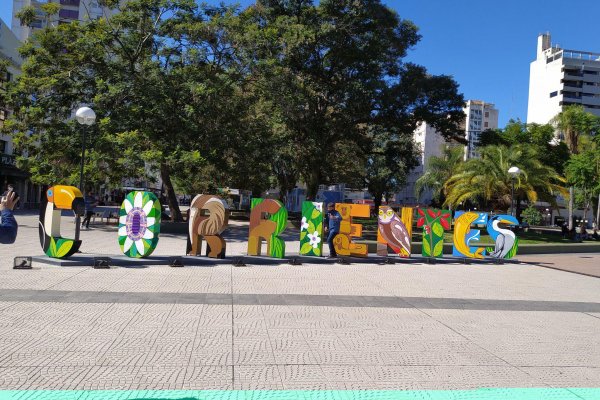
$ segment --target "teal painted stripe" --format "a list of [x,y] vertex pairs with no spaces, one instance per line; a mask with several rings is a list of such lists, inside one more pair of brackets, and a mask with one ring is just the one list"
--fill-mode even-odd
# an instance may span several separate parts
[[133,391],[109,390],[76,390],[72,391],[56,390],[0,390],[0,400],[219,400],[223,399],[232,400],[384,400],[503,400],[507,399],[530,400],[600,400],[600,388],[487,388],[472,390],[425,390],[391,391],[366,390],[362,391],[296,391],[276,390],[234,391],[216,390],[212,391],[182,390],[137,390]]

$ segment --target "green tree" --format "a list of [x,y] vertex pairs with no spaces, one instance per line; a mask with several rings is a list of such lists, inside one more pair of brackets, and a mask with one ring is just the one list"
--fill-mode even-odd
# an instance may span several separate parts
[[521,212],[521,216],[522,220],[530,225],[540,225],[543,219],[541,212],[531,205]]
[[382,127],[386,130],[396,129],[403,136],[411,136],[419,121],[428,121],[446,136],[457,135],[457,125],[464,116],[462,109],[465,100],[457,92],[458,85],[448,76],[431,76],[423,67],[402,62],[408,49],[415,45],[420,37],[415,26],[409,21],[400,19],[396,13],[377,0],[323,0],[316,7],[312,1],[295,1],[259,0],[256,5],[241,13],[236,41],[255,81],[255,89],[265,103],[271,106],[274,123],[282,126],[280,140],[286,142],[289,166],[284,170],[296,172],[308,186],[307,197],[314,200],[319,184],[327,183],[332,176],[340,176],[344,172],[335,169],[346,164],[335,159],[339,157],[337,149],[353,145],[357,159],[370,153],[378,146],[369,136],[372,125]]
[[596,147],[591,147],[578,154],[572,155],[566,165],[566,176],[569,184],[575,188],[575,202],[579,203],[584,210],[583,219],[585,220],[589,210],[593,208],[593,202],[600,193],[600,152]]
[[31,171],[34,181],[41,183],[75,183],[81,138],[80,129],[71,118],[73,110],[83,103],[92,106],[100,118],[94,132],[86,165],[86,179],[89,184],[110,183],[118,186],[125,177],[143,177],[148,166],[153,168],[162,180],[173,220],[182,220],[172,179],[181,180],[199,157],[206,163],[225,169],[232,165],[226,162],[235,157],[227,143],[234,142],[247,118],[239,111],[248,109],[242,88],[244,78],[227,34],[227,26],[234,17],[234,8],[199,6],[192,0],[131,0],[121,3],[119,12],[110,18],[52,26],[38,32],[20,51],[24,57],[23,73],[7,95],[7,104],[16,111],[5,126],[5,130],[14,134],[16,144],[30,156],[20,161]]
[[[515,198],[526,198],[531,203],[541,200],[549,202],[556,207],[556,194],[566,191],[562,185],[565,180],[550,167],[542,163],[535,148],[529,145],[497,146],[492,146],[481,148],[481,158],[471,159],[461,165],[458,171],[445,182],[444,187],[448,194],[444,204],[454,207],[461,203],[468,201],[478,204],[485,209],[504,210],[509,208],[511,200],[511,191],[512,179],[507,170],[512,166],[518,166],[522,171],[515,181]],[[517,215],[519,215],[519,201],[517,201]]]
[[[571,154],[576,155],[581,151],[579,145],[581,137],[589,136],[592,132],[598,132],[598,128],[600,124],[599,118],[590,113],[586,112],[583,106],[579,105],[572,105],[564,107],[562,111],[553,118],[551,122],[556,128],[559,135],[559,139],[564,140]],[[573,212],[575,195],[573,185],[569,187],[568,220],[569,229],[573,229]]]
[[369,192],[373,196],[374,202],[374,209],[377,211],[384,197],[388,201],[394,193],[400,190],[405,186],[407,173],[413,168],[418,165],[418,159],[419,151],[411,137],[406,136],[387,131],[383,132],[378,131],[377,127],[373,127],[373,149],[366,158],[365,177],[365,184]]
[[537,124],[535,123],[527,124],[520,121],[510,120],[504,129],[487,130],[482,132],[478,146],[483,147],[490,145],[503,145],[508,147],[518,144],[528,144],[534,147],[537,151],[540,160],[545,164],[551,166],[558,174],[563,174],[565,160],[568,159],[569,151],[565,143],[560,141],[555,141],[555,128],[549,124]]
[[433,195],[432,200],[433,205],[440,207],[445,202],[447,194],[445,184],[448,179],[458,172],[459,168],[464,162],[464,150],[463,146],[449,145],[445,145],[443,149],[443,154],[440,158],[435,156],[428,159],[426,164],[424,174],[418,178],[415,184],[415,193],[417,198],[421,197],[425,190],[431,190]]

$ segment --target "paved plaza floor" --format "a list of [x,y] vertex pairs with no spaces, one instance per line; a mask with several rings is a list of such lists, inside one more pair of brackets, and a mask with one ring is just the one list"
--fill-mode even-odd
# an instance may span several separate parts
[[[528,264],[479,265],[442,264],[348,265],[332,264],[220,266],[172,268],[166,266],[100,269],[84,267],[60,267],[36,263],[33,270],[12,270],[13,256],[41,255],[35,216],[17,216],[21,225],[17,242],[12,246],[0,245],[0,389],[131,390],[465,390],[480,388],[570,388],[565,398],[595,398],[580,388],[600,388],[600,279],[538,266],[530,263],[600,264],[600,255],[527,256]],[[115,227],[100,227],[82,233],[84,253],[119,254]],[[156,255],[184,255],[185,236],[163,234]],[[228,240],[228,254],[245,252],[244,226],[236,227]],[[294,235],[289,235],[288,251],[299,251]]]

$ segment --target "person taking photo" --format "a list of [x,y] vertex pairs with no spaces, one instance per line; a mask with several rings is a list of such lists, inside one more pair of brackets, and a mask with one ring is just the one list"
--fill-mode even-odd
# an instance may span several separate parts
[[0,200],[0,243],[5,244],[10,244],[15,242],[17,236],[18,224],[13,214],[13,210],[19,199],[15,192],[11,190],[6,193]]

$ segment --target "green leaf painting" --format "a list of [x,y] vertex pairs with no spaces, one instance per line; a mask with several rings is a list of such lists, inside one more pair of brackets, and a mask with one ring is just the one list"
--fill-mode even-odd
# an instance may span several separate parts
[[142,258],[151,255],[158,243],[160,230],[161,216],[161,206],[157,197],[151,192],[134,191],[129,193],[124,200],[120,209],[119,214],[118,242],[122,251],[126,256],[134,258]]
[[56,258],[63,258],[68,256],[74,245],[75,241],[71,239],[58,238],[50,237],[50,245],[46,253],[49,257]]
[[322,256],[323,234],[323,203],[319,202],[304,201],[302,205],[302,217],[300,229],[300,254],[308,256]]
[[450,229],[451,214],[449,210],[425,209],[419,209],[417,210],[419,217],[417,223],[417,227],[423,227],[423,237],[422,256],[427,257],[443,257],[443,251],[444,231]]
[[285,255],[285,241],[278,236],[287,228],[288,212],[284,205],[279,200],[271,199],[253,198],[251,202],[251,210],[248,243],[248,255],[260,255],[262,242],[267,240],[268,246],[268,256],[276,258],[283,258]]
[[283,258],[285,255],[285,241],[278,236],[286,229],[288,218],[288,214],[287,210],[284,205],[280,203],[281,207],[275,214],[271,215],[269,219],[276,223],[276,228],[271,237],[270,256],[276,258]]

